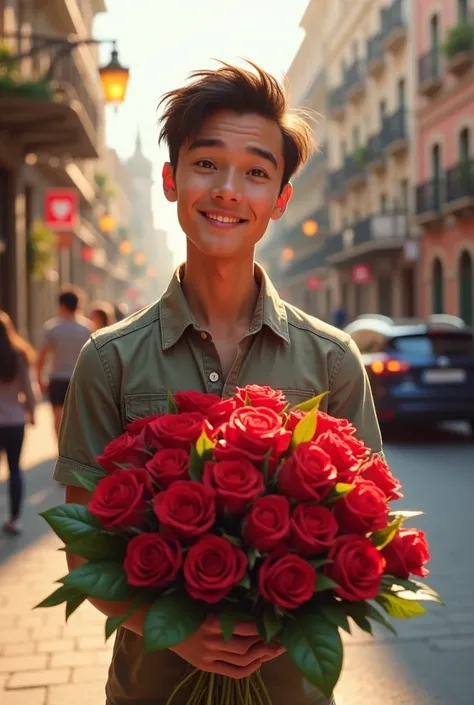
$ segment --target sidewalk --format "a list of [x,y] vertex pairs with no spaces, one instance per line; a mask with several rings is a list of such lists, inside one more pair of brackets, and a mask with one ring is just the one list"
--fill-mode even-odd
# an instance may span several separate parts
[[[63,489],[50,480],[56,444],[50,423],[49,408],[43,407],[39,409],[37,426],[29,430],[23,456],[27,494],[24,516],[24,535],[18,538],[0,536],[0,705],[82,705],[87,702],[99,705],[104,703],[104,688],[113,640],[106,647],[103,634],[105,618],[89,605],[83,604],[65,625],[64,618],[64,606],[50,609],[32,611],[32,607],[54,590],[53,582],[65,574],[66,566],[64,554],[55,550],[61,545],[37,513],[45,508],[62,503]],[[4,510],[6,486],[0,483],[0,513]],[[4,466],[0,478],[5,479]]]

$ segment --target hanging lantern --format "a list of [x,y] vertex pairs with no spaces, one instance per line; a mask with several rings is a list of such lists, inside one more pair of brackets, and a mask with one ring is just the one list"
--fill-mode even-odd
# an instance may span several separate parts
[[294,259],[295,253],[293,249],[291,248],[284,248],[282,251],[281,255],[283,260],[287,262],[288,262]]
[[122,66],[118,59],[118,53],[114,45],[109,64],[98,69],[99,73],[105,101],[108,103],[113,103],[117,104],[123,102],[125,98],[129,79],[129,69]]
[[131,242],[127,240],[123,240],[120,244],[119,246],[119,250],[121,254],[125,256],[129,255],[132,251],[133,247]]
[[138,252],[138,253],[135,254],[134,259],[134,264],[138,266],[142,266],[145,262],[145,257],[143,253]]
[[99,217],[99,226],[102,232],[107,233],[111,233],[115,228],[116,223],[114,219],[110,213],[105,213]]
[[318,231],[319,227],[317,222],[313,220],[306,220],[302,225],[302,230],[305,236],[310,237],[312,237],[316,235]]

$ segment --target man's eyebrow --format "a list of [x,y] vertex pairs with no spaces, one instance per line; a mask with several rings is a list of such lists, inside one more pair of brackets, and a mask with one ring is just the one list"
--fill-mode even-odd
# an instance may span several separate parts
[[[226,142],[220,138],[198,138],[189,145],[188,150],[191,151],[201,148],[210,147],[208,148],[216,147],[223,148],[226,146]],[[276,158],[272,152],[266,149],[256,146],[249,146],[245,150],[268,161],[277,169],[278,167],[278,163]]]

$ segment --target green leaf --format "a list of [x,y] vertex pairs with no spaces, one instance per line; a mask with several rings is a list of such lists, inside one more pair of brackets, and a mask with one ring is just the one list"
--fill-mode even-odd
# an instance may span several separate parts
[[178,408],[175,401],[172,393],[169,389],[167,395],[168,409],[168,413],[171,414],[178,414],[179,412]]
[[336,483],[324,500],[324,504],[331,504],[343,497],[349,493],[353,490],[354,486],[353,484],[341,483]]
[[261,554],[255,549],[249,549],[247,553],[247,556],[249,568],[251,570],[254,568],[258,558],[259,558]]
[[424,512],[420,511],[400,510],[397,510],[389,512],[389,518],[393,520],[399,518],[405,521],[414,518],[424,515]]
[[251,401],[249,396],[247,392],[246,394],[244,404],[245,407],[250,407],[251,405]]
[[238,586],[242,587],[248,590],[250,590],[251,586],[251,582],[249,574],[245,574],[244,576],[238,584]]
[[380,624],[390,631],[395,635],[397,635],[395,628],[385,618],[374,606],[367,602],[365,604],[366,608],[366,612],[367,618]]
[[62,585],[41,602],[34,607],[34,609],[41,608],[46,608],[56,606],[71,599],[76,596],[82,594],[74,588],[69,586]]
[[291,447],[293,449],[302,443],[309,442],[313,439],[317,428],[317,416],[320,403],[327,393],[326,392],[313,399],[314,403],[311,409],[297,424],[293,432],[291,443]]
[[81,539],[66,546],[64,550],[68,553],[79,556],[89,561],[98,561],[116,558],[124,558],[126,551],[126,543],[122,537],[101,533],[94,536]]
[[352,618],[358,627],[367,633],[372,634],[372,627],[370,623],[367,618],[367,604],[364,600],[360,602],[344,602],[347,615]]
[[229,641],[232,637],[237,621],[235,614],[229,611],[222,611],[219,616],[220,621],[220,625],[222,632],[223,638],[225,642]]
[[371,533],[370,539],[374,546],[379,550],[381,550],[387,546],[391,542],[398,532],[400,527],[404,520],[400,517],[389,523],[387,527],[378,531]]
[[409,619],[426,613],[425,609],[418,601],[406,599],[392,593],[381,593],[375,598],[377,603],[384,609],[387,614],[396,619]]
[[305,412],[309,412],[315,409],[319,409],[320,404],[322,400],[329,392],[325,392],[321,394],[303,402],[291,408],[291,411],[299,410]]
[[320,605],[320,611],[326,619],[336,626],[341,628],[349,634],[351,634],[351,630],[347,615],[343,605],[341,602],[333,601],[329,603]]
[[270,605],[265,605],[262,620],[264,630],[264,634],[265,642],[267,643],[271,642],[274,638],[281,630],[283,625],[281,619],[276,614],[272,606]]
[[99,520],[89,511],[87,507],[81,504],[65,504],[45,511],[40,514],[47,522],[60,539],[66,544],[68,544],[83,538],[97,535],[101,528]]
[[196,447],[192,445],[190,453],[190,464],[189,475],[192,480],[198,482],[202,482],[203,463],[204,464],[202,459],[197,452]]
[[203,430],[196,443],[196,451],[200,457],[205,456],[206,452],[212,451],[215,447],[216,443],[210,439],[205,430]]
[[446,605],[438,593],[427,585],[417,580],[407,580],[389,575],[384,575],[382,579],[382,584],[390,590],[404,599],[415,599],[423,601],[432,601],[446,607]]
[[311,566],[317,570],[325,565],[326,565],[333,562],[332,560],[326,559],[317,559],[313,560],[308,560],[308,562]]
[[241,538],[236,537],[229,534],[222,530],[221,534],[222,538],[226,539],[228,542],[237,547],[241,547],[243,546],[243,542]]
[[266,486],[267,485],[269,480],[269,464],[270,458],[272,454],[272,449],[269,449],[265,455],[264,458],[262,462],[261,469],[264,478],[264,482]]
[[93,563],[85,563],[77,568],[59,581],[66,585],[72,587],[81,592],[89,597],[111,601],[119,601],[131,599],[136,593],[136,588],[127,584],[125,572],[121,563],[109,561],[102,561]]
[[337,588],[339,585],[333,580],[329,577],[323,574],[319,573],[317,576],[315,588],[315,593],[317,593]]
[[75,596],[68,600],[66,604],[65,617],[66,623],[69,618],[77,609],[88,597],[85,595],[78,594]]
[[144,645],[145,651],[152,651],[168,649],[184,641],[197,631],[206,617],[208,609],[203,603],[194,600],[183,594],[175,594],[160,597],[152,606],[144,618]]
[[94,492],[98,484],[106,477],[105,473],[101,475],[84,474],[83,472],[74,472],[73,474],[82,487],[92,493]]
[[295,619],[286,619],[283,629],[279,635],[279,640],[286,649],[289,656],[307,680],[322,692],[329,699],[340,676],[342,666],[343,648],[341,638],[337,627],[321,615],[307,610],[301,610]]
[[113,633],[127,621],[135,612],[139,610],[143,603],[142,600],[138,602],[133,602],[126,611],[126,612],[121,615],[113,617],[108,617],[106,621],[105,628],[105,641],[107,641]]

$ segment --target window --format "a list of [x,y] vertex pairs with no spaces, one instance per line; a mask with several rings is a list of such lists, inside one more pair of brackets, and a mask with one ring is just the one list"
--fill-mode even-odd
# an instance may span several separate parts
[[444,313],[444,277],[443,266],[439,258],[436,257],[433,262],[432,267],[432,314],[440,314]]
[[352,134],[353,149],[357,149],[359,147],[360,143],[360,131],[359,127],[353,127]]
[[409,203],[409,183],[408,179],[402,179],[400,182],[400,202],[401,210],[404,212],[408,211]]
[[346,140],[342,140],[341,143],[341,156],[344,158],[347,154],[347,145]]
[[383,124],[384,126],[386,115],[386,101],[382,100],[379,105],[380,123],[383,128]]
[[470,131],[468,127],[461,129],[459,136],[459,162],[467,162],[470,158]]
[[431,49],[434,53],[438,53],[439,49],[439,16],[436,14],[431,17],[430,24],[430,43]]
[[439,144],[433,144],[431,151],[431,172],[433,181],[439,181],[441,174],[441,148]]
[[458,23],[464,23],[469,21],[469,13],[468,0],[457,0],[458,14]]
[[386,194],[381,194],[380,199],[380,212],[382,213],[386,213],[387,211],[387,198]]
[[398,81],[398,106],[401,108],[405,106],[406,94],[405,86],[406,88],[405,80],[406,79],[402,78]]

